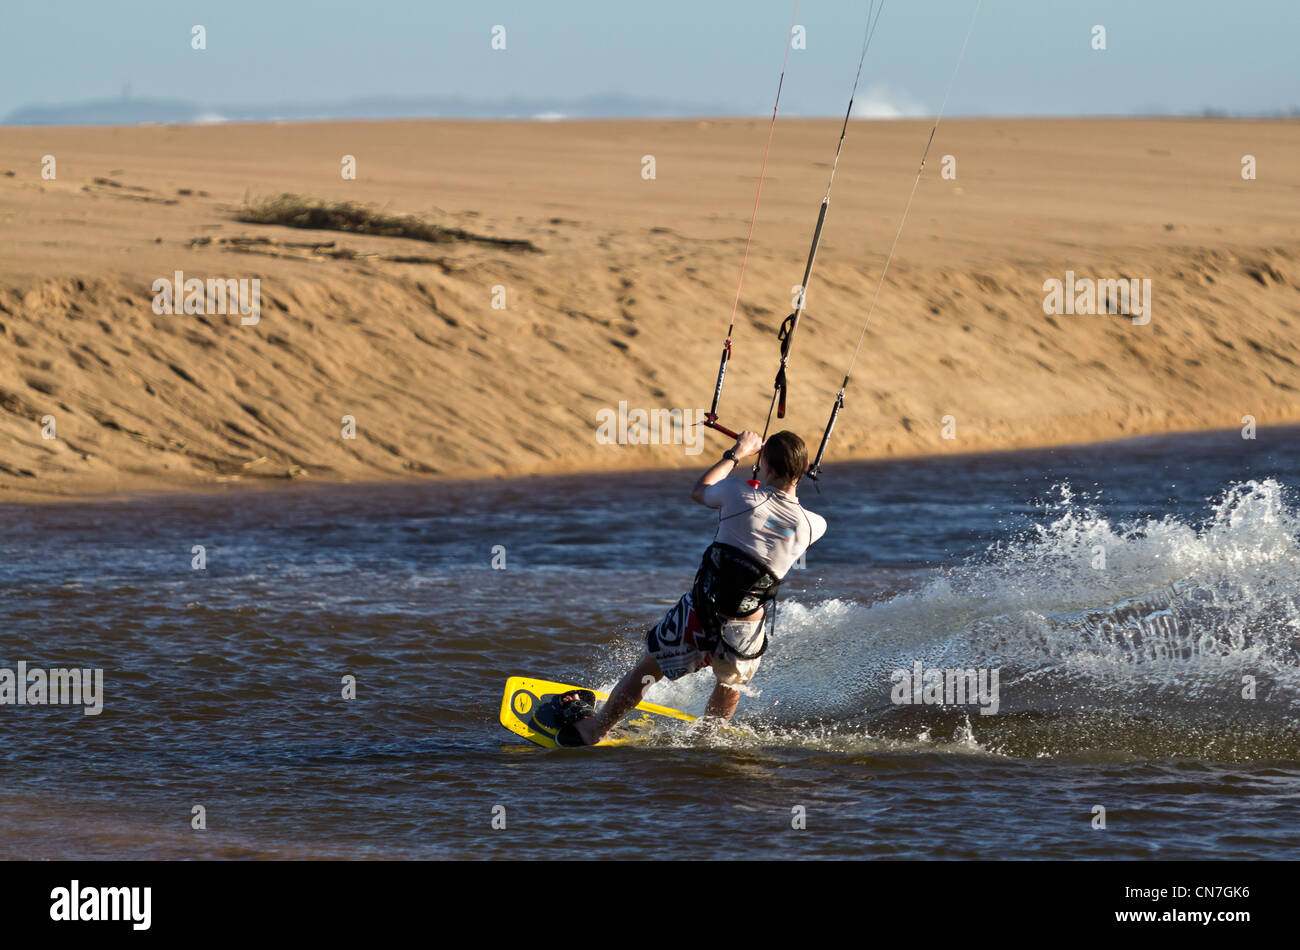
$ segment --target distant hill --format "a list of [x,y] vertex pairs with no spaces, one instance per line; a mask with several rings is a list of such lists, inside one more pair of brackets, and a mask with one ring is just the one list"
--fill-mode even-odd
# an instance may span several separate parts
[[736,107],[718,103],[690,103],[635,98],[610,93],[571,100],[545,99],[511,99],[491,101],[436,97],[418,98],[380,97],[325,103],[282,103],[260,106],[211,105],[181,100],[134,98],[104,99],[70,103],[28,105],[11,111],[0,123],[9,126],[184,124],[229,121],[434,118],[621,118],[737,115]]

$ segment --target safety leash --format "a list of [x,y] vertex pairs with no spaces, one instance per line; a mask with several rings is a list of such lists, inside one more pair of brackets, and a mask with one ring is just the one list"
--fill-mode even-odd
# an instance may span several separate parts
[[[864,62],[877,24],[884,7],[884,0],[871,0],[858,67],[838,142],[826,192],[821,202],[804,273],[794,311],[783,322],[778,331],[778,339],[781,345],[780,364],[774,386],[774,392],[763,434],[765,440],[773,409],[777,409],[778,418],[784,418],[788,385],[786,372],[795,331],[805,307],[807,286],[811,276],[828,209],[831,192]],[[731,355],[731,335],[734,330],[739,294],[739,286],[723,351],[711,409],[706,415],[704,424],[732,438],[738,438],[738,434],[718,423],[718,406],[722,390],[726,367]],[[749,244],[747,240],[745,255],[747,261]],[[754,477],[759,473],[755,464]],[[774,108],[773,125],[776,113]],[[742,281],[744,267],[742,262]],[[762,175],[759,186],[761,191]]]
[[[778,340],[780,344],[780,363],[774,382],[774,389],[762,435],[765,442],[774,410],[778,419],[785,418],[788,387],[787,368],[795,334],[805,308],[808,285],[811,277],[829,206],[832,187],[846,136],[847,128],[868,49],[884,7],[884,0],[880,0],[879,8],[873,0],[868,16],[859,62],[837,145],[827,187],[820,206],[801,283],[793,312],[786,317],[778,331]],[[759,474],[757,462],[754,469],[754,478]]]
[[983,0],[978,0],[947,85],[942,104],[931,130],[911,190],[860,332],[859,337],[840,388],[835,398],[828,422],[815,457],[806,474],[816,482],[819,476],[823,459],[840,411],[844,405],[844,396],[867,330],[870,319],[879,297],[902,232],[924,168],[927,156],[946,108],[969,39]]
[[798,0],[796,0],[791,27],[787,35],[786,49],[763,156],[761,170],[756,192],[755,200],[747,235],[740,273],[728,330],[724,341],[711,408],[706,415],[704,425],[714,429],[732,438],[739,438],[738,434],[717,423],[719,401],[721,396],[727,364],[731,357],[732,349],[732,340],[751,242],[766,174],[768,158],[794,31],[798,17]]

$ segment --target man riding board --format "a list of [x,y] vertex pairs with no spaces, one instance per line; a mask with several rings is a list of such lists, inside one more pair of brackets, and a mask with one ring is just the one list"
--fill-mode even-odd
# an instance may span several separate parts
[[[717,680],[704,714],[728,722],[739,704],[739,687],[751,680],[768,645],[763,623],[782,579],[807,548],[826,532],[826,519],[802,507],[796,496],[796,485],[807,469],[807,450],[803,440],[790,431],[777,432],[764,443],[758,434],[745,430],[730,449],[697,482],[691,493],[692,500],[721,512],[714,542],[706,551],[692,587],[646,635],[646,656],[618,682],[605,705],[596,712],[594,692],[575,689],[556,698],[553,713],[559,728],[554,737],[560,746],[595,745],[642,699],[649,686],[666,675],[672,681],[709,666]],[[742,459],[759,452],[758,482],[727,478]]]

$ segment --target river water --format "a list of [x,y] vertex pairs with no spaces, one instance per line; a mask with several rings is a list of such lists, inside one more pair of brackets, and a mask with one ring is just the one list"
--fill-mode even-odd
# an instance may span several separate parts
[[[1300,429],[1269,429],[1249,442],[1233,431],[1041,451],[827,466],[820,494],[805,486],[800,496],[831,528],[784,585],[775,638],[729,732],[710,735],[686,727],[629,747],[545,752],[523,745],[496,723],[505,677],[516,673],[607,688],[637,659],[642,634],[688,586],[717,515],[689,501],[694,471],[407,485],[305,487],[44,506],[0,506],[0,667],[103,669],[102,712],[87,716],[79,705],[0,705],[0,858],[356,857],[435,858],[530,857],[1295,858],[1300,848]],[[997,704],[898,703],[898,679],[920,669],[997,671]],[[699,714],[713,682],[707,672],[654,689],[647,698]]]

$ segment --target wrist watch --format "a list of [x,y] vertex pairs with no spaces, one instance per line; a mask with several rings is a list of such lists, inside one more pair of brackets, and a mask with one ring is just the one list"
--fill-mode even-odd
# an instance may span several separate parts
[[728,449],[723,454],[723,458],[731,460],[733,463],[738,465],[738,458],[734,450],[735,449]]

